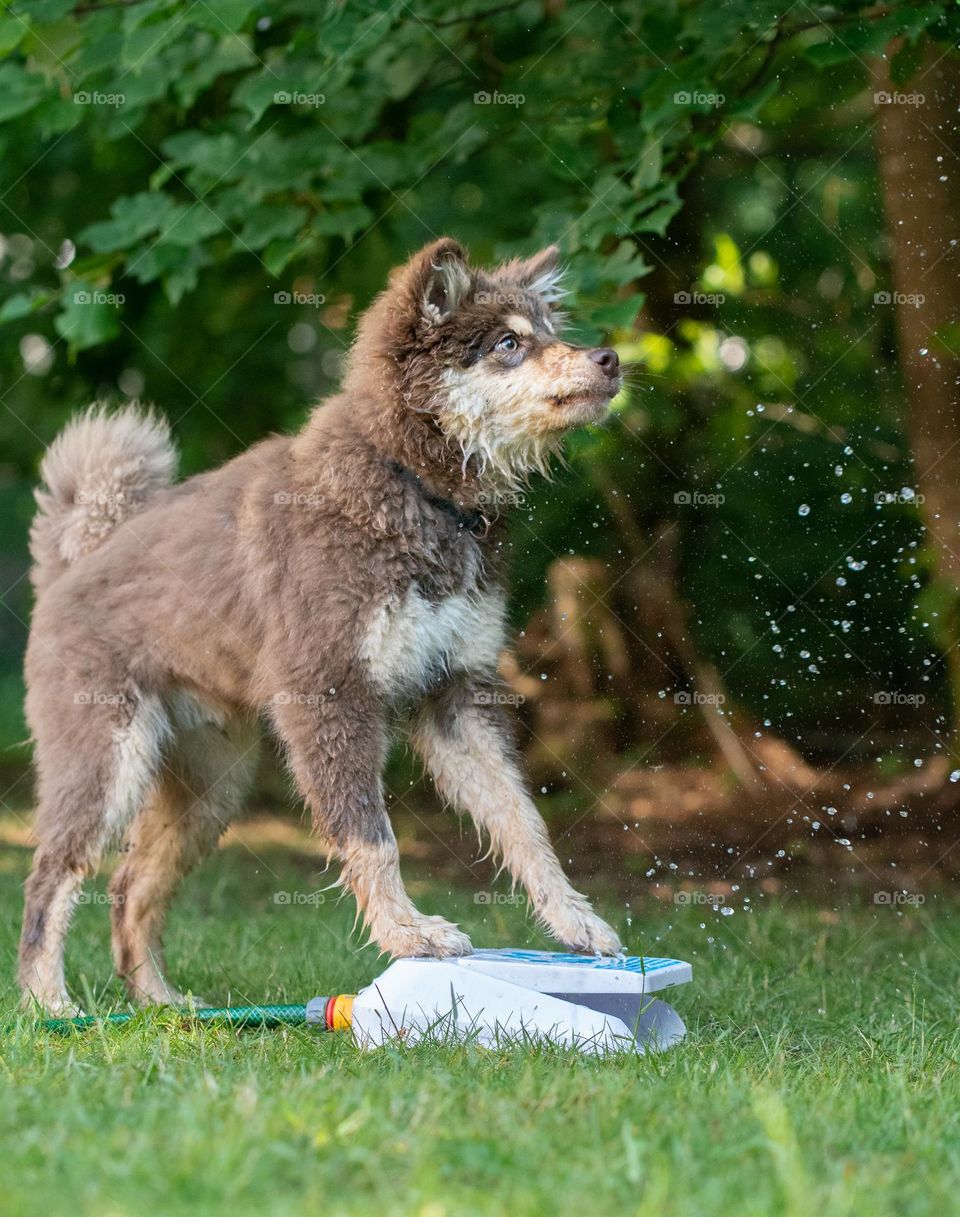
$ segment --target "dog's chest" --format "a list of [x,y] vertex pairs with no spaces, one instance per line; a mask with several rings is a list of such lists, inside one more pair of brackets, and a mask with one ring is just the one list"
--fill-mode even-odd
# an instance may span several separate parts
[[460,591],[435,600],[427,598],[414,582],[403,595],[392,596],[376,607],[369,619],[362,637],[360,655],[377,687],[389,698],[409,697],[430,688],[448,674],[459,672],[490,672],[494,670],[505,641],[505,601],[501,592],[489,590]]

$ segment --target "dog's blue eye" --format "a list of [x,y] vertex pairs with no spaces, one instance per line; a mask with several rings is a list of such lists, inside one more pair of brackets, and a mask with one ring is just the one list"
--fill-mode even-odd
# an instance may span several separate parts
[[519,343],[516,337],[512,334],[508,334],[501,338],[496,344],[495,349],[501,351],[509,353],[516,351],[519,347]]

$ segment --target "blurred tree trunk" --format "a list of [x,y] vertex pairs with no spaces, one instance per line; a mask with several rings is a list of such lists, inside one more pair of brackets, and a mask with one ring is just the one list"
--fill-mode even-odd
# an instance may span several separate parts
[[[874,83],[877,94],[895,98],[878,102],[877,140],[884,202],[892,247],[892,270],[901,371],[908,399],[907,429],[915,463],[923,517],[936,561],[936,574],[948,587],[952,606],[947,634],[942,640],[952,695],[954,737],[960,734],[960,624],[956,610],[960,602],[960,355],[956,325],[960,316],[960,172],[957,167],[960,156],[960,62],[953,52],[927,39],[919,69],[908,84],[893,84],[889,66],[898,46],[891,45],[885,58],[875,64]],[[924,96],[922,105],[895,101],[896,94]]]

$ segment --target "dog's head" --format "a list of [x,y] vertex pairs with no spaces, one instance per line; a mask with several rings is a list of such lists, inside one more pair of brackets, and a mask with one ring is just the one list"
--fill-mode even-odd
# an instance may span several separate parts
[[551,246],[527,260],[516,260],[489,271],[471,268],[460,244],[446,237],[427,246],[391,275],[389,286],[362,319],[349,371],[355,378],[372,356],[385,360],[404,409],[433,416],[444,434],[484,468],[512,479],[540,466],[569,429],[602,419],[621,384],[619,360],[613,349],[579,347],[558,337],[562,317],[556,307],[562,296],[557,248]]

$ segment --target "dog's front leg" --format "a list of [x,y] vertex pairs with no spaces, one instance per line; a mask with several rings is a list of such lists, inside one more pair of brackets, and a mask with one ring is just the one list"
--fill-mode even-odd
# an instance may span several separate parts
[[340,692],[326,700],[324,695],[287,695],[274,701],[273,717],[286,748],[299,789],[311,810],[314,830],[328,841],[341,864],[341,884],[352,892],[371,939],[393,957],[423,956],[447,957],[471,952],[471,942],[456,926],[441,917],[421,915],[408,896],[401,880],[397,842],[385,808],[382,787],[382,770],[388,746],[382,713],[375,699],[357,690]]
[[411,738],[444,798],[461,811],[470,813],[478,827],[489,833],[492,849],[515,879],[525,887],[537,917],[556,938],[574,948],[613,955],[622,949],[616,932],[593,912],[586,898],[571,886],[549,841],[546,827],[524,784],[510,740],[509,724],[501,707],[496,704],[490,683],[464,679],[428,702],[421,711]]

